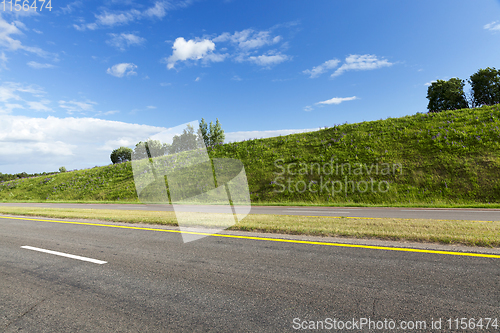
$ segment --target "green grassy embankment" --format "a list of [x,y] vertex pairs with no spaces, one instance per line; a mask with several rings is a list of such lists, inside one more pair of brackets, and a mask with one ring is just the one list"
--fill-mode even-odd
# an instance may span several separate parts
[[[377,205],[400,206],[461,206],[500,207],[500,105],[495,106],[416,115],[354,124],[339,125],[313,132],[266,139],[258,139],[222,145],[208,149],[211,157],[228,157],[240,159],[245,167],[253,204]],[[125,163],[34,178],[8,181],[0,183],[0,201],[63,201],[138,202],[130,163]]]

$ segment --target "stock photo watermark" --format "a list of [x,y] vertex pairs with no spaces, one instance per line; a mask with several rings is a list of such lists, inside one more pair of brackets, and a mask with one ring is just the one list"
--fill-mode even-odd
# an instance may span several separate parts
[[326,318],[322,320],[306,320],[299,318],[294,318],[292,322],[292,328],[295,330],[341,330],[339,331],[363,330],[368,329],[374,331],[391,331],[395,330],[410,331],[426,331],[430,332],[436,330],[440,331],[444,329],[453,331],[464,330],[480,330],[497,331],[499,328],[499,318],[493,318],[484,317],[474,318],[430,318],[430,320],[400,320],[388,319],[378,320],[366,318],[355,318],[344,320],[336,318]]
[[[347,195],[353,193],[385,193],[389,191],[390,187],[390,182],[381,178],[393,176],[402,174],[403,168],[401,163],[376,163],[372,164],[352,163],[348,162],[336,163],[333,157],[330,161],[322,164],[318,163],[292,163],[284,164],[284,159],[279,159],[275,160],[274,165],[280,171],[274,172],[275,176],[274,181],[270,184],[278,187],[273,190],[277,193],[282,193],[286,191],[289,193],[329,193],[333,196],[341,194]],[[302,176],[314,178],[316,180],[298,180],[297,178]]]
[[190,242],[227,229],[243,219],[249,214],[251,206],[249,188],[244,166],[240,160],[229,158],[210,158],[202,134],[199,130],[200,126],[196,120],[188,123],[171,128],[157,134],[138,144],[132,156],[132,169],[138,198],[143,203],[153,205],[171,205],[174,210],[184,243]]
[[51,0],[10,0],[9,1],[3,0],[0,4],[0,11],[2,8],[4,12],[8,11],[13,12],[21,12],[21,11],[25,12],[50,11],[52,10],[52,5]]

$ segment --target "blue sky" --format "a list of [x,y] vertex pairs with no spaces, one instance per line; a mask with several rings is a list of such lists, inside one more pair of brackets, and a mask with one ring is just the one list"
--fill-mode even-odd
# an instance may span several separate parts
[[174,1],[53,1],[51,11],[18,11],[0,8],[0,173],[53,171],[64,165],[68,170],[110,164],[109,153],[121,145],[133,147],[135,143],[168,128],[203,118],[209,121],[219,119],[229,141],[291,133],[344,123],[404,116],[427,111],[426,86],[434,80],[455,77],[466,79],[480,68],[500,66],[500,1],[469,1],[288,1],[196,0]]

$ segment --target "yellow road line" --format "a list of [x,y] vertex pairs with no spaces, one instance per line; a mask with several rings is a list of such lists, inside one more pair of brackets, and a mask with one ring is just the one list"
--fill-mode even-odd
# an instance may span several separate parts
[[67,221],[38,219],[30,218],[14,217],[0,216],[0,218],[7,219],[12,219],[45,222],[66,224],[83,225],[116,228],[164,232],[175,233],[182,233],[207,236],[229,238],[254,240],[302,244],[330,246],[369,249],[395,251],[434,254],[438,254],[462,256],[466,256],[486,258],[495,258],[500,259],[500,255],[487,254],[463,252],[443,251],[407,248],[389,247],[352,244],[336,243],[297,240],[261,237],[234,235],[205,233],[199,232],[189,232],[177,230],[148,228],[140,227],[113,225],[95,223]]

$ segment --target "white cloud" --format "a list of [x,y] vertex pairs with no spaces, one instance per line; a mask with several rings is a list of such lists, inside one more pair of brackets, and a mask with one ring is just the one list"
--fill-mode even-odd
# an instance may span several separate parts
[[59,103],[59,107],[65,109],[68,114],[79,113],[83,113],[90,112],[94,111],[94,105],[98,105],[97,104],[96,102],[88,101],[88,100],[84,102],[71,100],[72,101],[68,101],[60,100]]
[[500,31],[500,23],[498,21],[494,21],[494,22],[489,23],[483,26],[484,29],[492,31]]
[[4,52],[1,52],[0,55],[0,67],[1,67],[5,69],[7,68],[7,65],[6,65],[8,61],[8,59]]
[[249,57],[245,59],[258,65],[268,67],[278,64],[287,60],[291,58],[290,57],[286,55],[284,55],[278,52],[279,53],[268,52],[268,54],[266,54],[258,56],[249,56]]
[[31,85],[28,86],[13,82],[4,82],[0,87],[0,114],[11,114],[13,109],[24,109],[28,107],[31,109],[43,111],[50,111],[43,108],[43,105],[47,104],[47,100],[33,100],[34,97],[38,98],[42,98],[45,93],[41,88]]
[[96,19],[97,19],[95,24],[99,25],[110,26],[123,25],[135,20],[140,14],[140,12],[134,9],[133,9],[128,12],[118,14],[105,12],[99,15],[96,15]]
[[133,46],[137,46],[143,44],[146,40],[146,39],[131,33],[124,33],[118,34],[110,33],[111,39],[105,42],[107,43],[107,44],[117,48],[123,51],[124,51],[126,47]]
[[13,24],[17,27],[24,30],[28,30],[26,26],[23,22],[17,20],[12,22],[14,23]]
[[21,42],[10,37],[12,35],[18,35],[22,33],[15,24],[10,24],[7,22],[0,16],[0,44],[5,47],[7,47],[12,50],[16,50],[22,47]]
[[43,32],[39,30],[35,29],[33,29],[31,30],[38,34],[43,34]]
[[283,136],[291,134],[310,132],[319,130],[316,128],[314,129],[288,129],[278,130],[256,131],[242,131],[225,133],[225,142],[236,142],[258,138],[263,138],[276,137],[281,135]]
[[111,110],[113,111],[109,111],[102,113],[105,115],[111,115],[119,113],[121,111],[115,110]]
[[88,29],[89,30],[96,30],[98,27],[96,23],[93,23],[87,24],[84,23],[80,25],[74,24],[73,25],[74,28],[79,31],[84,31]]
[[201,59],[215,50],[215,44],[210,40],[206,39],[197,41],[198,40],[191,40],[187,41],[182,37],[178,37],[175,41],[173,45],[173,54],[167,59],[165,59],[167,63],[167,68],[170,69],[174,68],[176,61],[197,60]]
[[114,65],[110,68],[107,69],[107,73],[116,77],[122,78],[125,75],[136,75],[137,73],[133,70],[137,68],[136,64],[130,63],[122,63]]
[[[173,69],[178,61],[199,60],[205,65],[211,62],[222,62],[229,58],[236,62],[249,62],[268,68],[272,66],[291,59],[291,57],[280,52],[276,49],[268,51],[264,53],[257,51],[262,47],[276,44],[282,42],[282,37],[271,33],[274,28],[269,30],[261,31],[256,31],[252,29],[246,29],[232,33],[225,32],[213,38],[209,36],[207,37],[191,39],[187,41],[182,37],[177,38],[173,43],[173,54],[169,57],[161,60],[167,64],[167,69]],[[216,43],[229,43],[228,47],[232,45],[232,53],[224,44],[218,49],[225,53],[215,53]],[[282,51],[287,47],[282,47]]]
[[44,64],[33,61],[31,61],[27,63],[27,65],[33,68],[37,69],[54,68],[55,66],[51,64],[46,63]]
[[164,0],[166,1],[158,1],[154,3],[154,5],[142,11],[135,9],[136,8],[125,11],[117,12],[111,12],[107,10],[103,10],[100,14],[95,14],[96,21],[90,24],[82,23],[80,25],[76,24],[73,25],[76,30],[83,31],[87,29],[94,30],[101,27],[111,27],[128,24],[132,22],[146,18],[147,19],[161,19],[166,15],[168,10],[185,7],[191,3],[191,1],[187,1],[179,2],[174,5],[170,1]]
[[199,78],[198,76],[195,80],[195,82],[197,82],[201,80],[200,76]]
[[5,85],[0,86],[0,100],[1,102],[5,102],[13,99],[16,100],[21,100],[21,98],[16,92],[17,89],[11,85],[7,84],[3,84]]
[[146,107],[148,108],[146,109],[155,109],[158,107],[150,105]]
[[315,103],[315,105],[328,105],[333,104],[337,105],[343,102],[348,101],[359,99],[355,96],[351,96],[353,97],[347,97],[343,98],[335,97],[333,98],[328,100]]
[[109,156],[112,150],[122,146],[134,147],[137,142],[142,141],[166,128],[112,121],[94,118],[58,118],[50,116],[46,118],[31,118],[23,116],[4,115],[0,124],[0,169],[5,173],[56,171],[63,165],[68,169],[87,168],[97,165],[106,165],[111,163]]
[[279,43],[282,39],[280,35],[273,36],[270,30],[256,31],[252,29],[246,29],[241,31],[237,31],[232,34],[225,32],[214,38],[212,41],[218,43],[229,42],[235,46],[235,52],[231,55],[226,53],[224,58],[228,57],[232,57],[235,62],[251,62],[258,65],[268,67],[275,65],[290,59],[292,58],[275,50],[271,50],[261,55],[256,55],[257,50],[265,46],[273,45]]
[[334,72],[331,76],[332,78],[340,75],[347,71],[354,70],[370,70],[377,69],[383,67],[388,67],[394,64],[383,58],[379,59],[374,55],[364,54],[366,55],[349,55],[345,60],[344,64]]
[[310,70],[304,70],[303,73],[306,74],[310,75],[310,78],[315,78],[326,72],[328,70],[337,67],[340,62],[340,60],[336,59],[331,59],[318,66],[314,67]]
[[12,110],[15,109],[24,109],[24,106],[20,104],[14,103],[6,103],[2,106],[4,107],[0,107],[0,115],[4,114],[8,114],[12,113]]
[[221,62],[225,60],[229,55],[228,53],[224,54],[208,53],[207,55],[203,57],[202,61],[205,63],[212,62]]
[[232,35],[226,32],[213,39],[214,42],[222,42],[229,41],[237,45],[241,49],[247,51],[251,49],[259,48],[268,45],[276,44],[282,39],[281,36],[271,36],[270,31],[255,31],[252,29],[246,29],[241,31],[233,33]]
[[143,12],[143,16],[153,18],[163,18],[166,14],[166,13],[169,8],[169,3],[167,2],[156,2],[154,6],[149,8]]
[[22,35],[23,33],[19,30],[18,26],[25,27],[21,22],[17,21],[11,24],[7,23],[0,15],[0,45],[6,48],[11,51],[23,50],[28,52],[33,53],[41,57],[52,57],[57,58],[57,55],[52,54],[45,51],[37,47],[28,46],[24,45],[18,40],[10,36],[15,35]]
[[77,7],[81,7],[82,6],[82,2],[80,1],[75,1],[73,2],[68,4],[64,7],[61,7],[60,10],[61,10],[63,14],[69,14],[73,12]]
[[73,26],[76,30],[81,31],[85,31],[87,27],[87,24],[80,24],[82,25],[73,24]]
[[45,112],[55,112],[47,105],[51,102],[48,100],[43,100],[39,101],[30,101],[26,102],[28,105],[30,109],[40,112],[40,111]]
[[315,109],[311,106],[307,106],[303,108],[305,110],[303,111],[309,112]]

